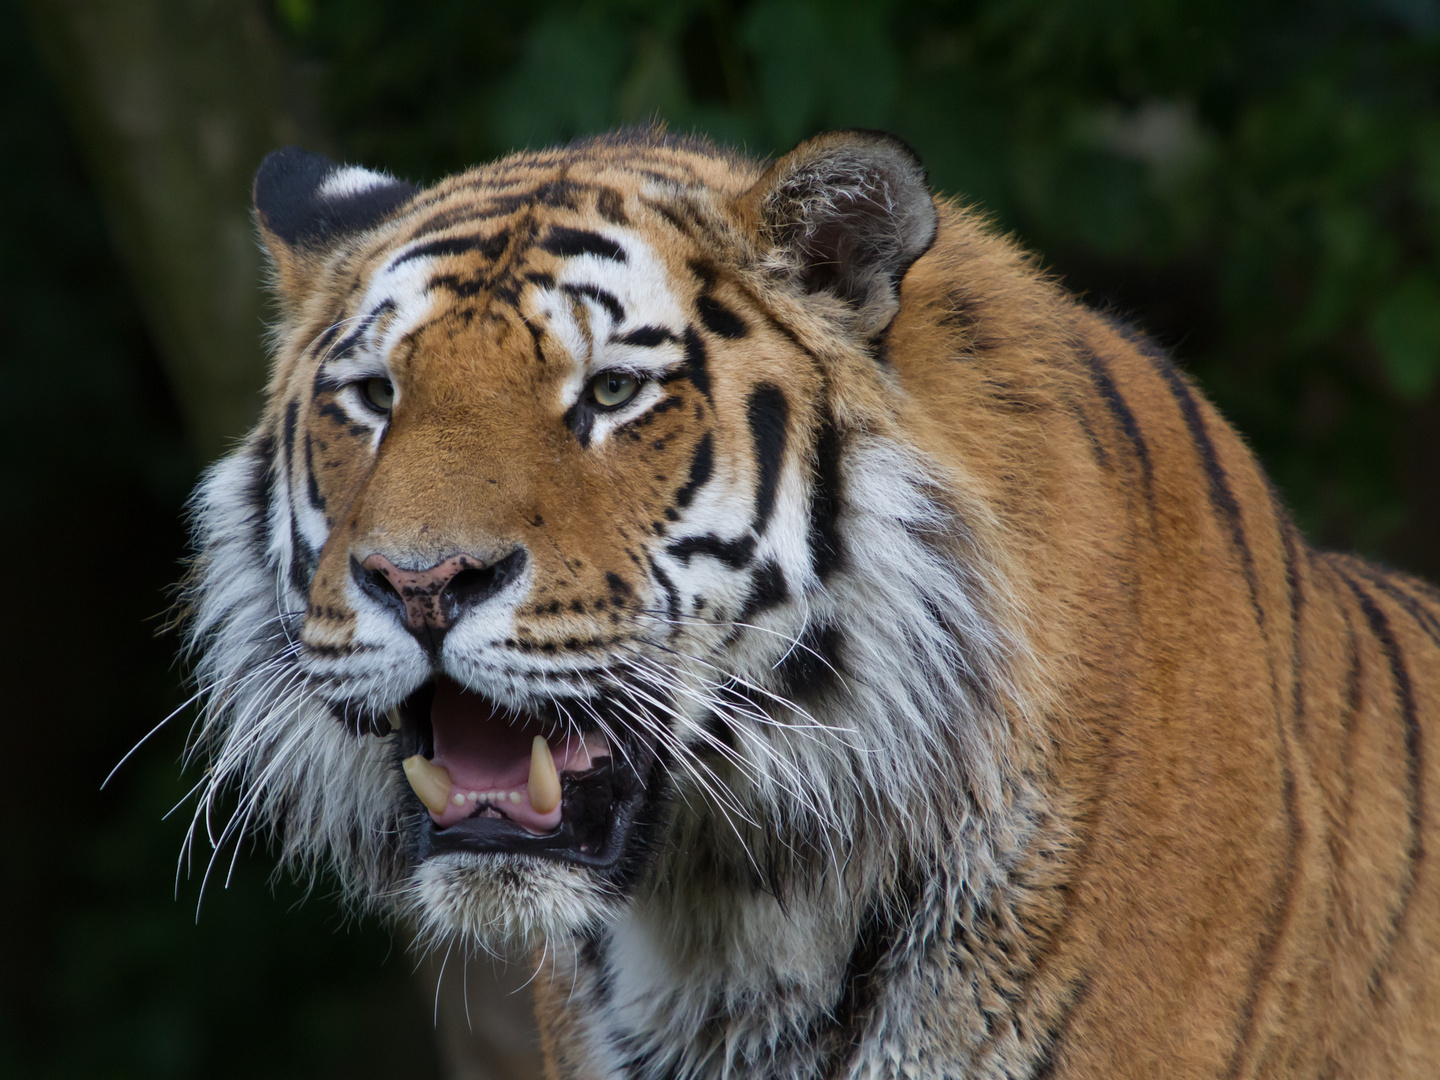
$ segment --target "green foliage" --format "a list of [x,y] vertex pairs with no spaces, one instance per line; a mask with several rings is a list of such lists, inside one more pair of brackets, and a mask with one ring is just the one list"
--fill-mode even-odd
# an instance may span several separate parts
[[1435,394],[1440,358],[1440,0],[1296,4],[1223,2],[1096,4],[1070,0],[754,0],[539,0],[523,7],[444,0],[417,6],[386,0],[285,0],[275,9],[295,48],[319,63],[328,112],[348,155],[425,179],[528,145],[550,144],[620,124],[659,121],[772,155],[818,129],[851,126],[890,128],[917,146],[938,188],[979,206],[1045,257],[1073,289],[1142,323],[1171,345],[1253,440],[1310,529],[1325,540],[1383,550],[1405,516],[1395,462],[1401,433]]
[[1390,381],[1406,397],[1421,398],[1431,391],[1440,373],[1440,291],[1432,277],[1419,273],[1413,273],[1401,281],[1375,308],[1370,320],[1370,333],[1380,349]]

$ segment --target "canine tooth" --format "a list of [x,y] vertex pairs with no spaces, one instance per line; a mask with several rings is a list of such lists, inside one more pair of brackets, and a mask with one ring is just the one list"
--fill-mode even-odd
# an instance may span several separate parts
[[561,785],[553,757],[546,741],[542,736],[536,736],[532,743],[532,753],[528,789],[530,805],[539,813],[549,813],[561,803]]
[[410,785],[427,809],[434,814],[443,813],[447,805],[451,780],[449,773],[441,766],[436,765],[420,754],[405,759],[402,765]]
[[392,732],[399,732],[402,726],[402,722],[399,711],[398,706],[393,706],[386,713],[386,718],[389,723]]

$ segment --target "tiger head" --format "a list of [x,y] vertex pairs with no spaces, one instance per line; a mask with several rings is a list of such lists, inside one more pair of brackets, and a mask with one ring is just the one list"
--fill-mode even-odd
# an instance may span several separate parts
[[900,418],[903,388],[888,353],[924,328],[941,347],[967,331],[942,296],[911,272],[952,210],[933,200],[916,157],[898,140],[865,131],[819,136],[766,168],[699,141],[641,130],[514,156],[422,188],[293,149],[273,154],[258,171],[253,198],[279,306],[268,410],[244,445],[209,471],[195,499],[196,557],[187,590],[210,767],[202,814],[226,788],[239,792],[232,828],[267,827],[297,864],[332,864],[355,897],[498,948],[585,929],[663,894],[712,901],[737,882],[782,896],[826,865],[833,888],[894,863],[894,837],[950,845],[967,826],[945,806],[984,811],[1005,801],[1001,734],[1026,649],[980,500],[973,505]]

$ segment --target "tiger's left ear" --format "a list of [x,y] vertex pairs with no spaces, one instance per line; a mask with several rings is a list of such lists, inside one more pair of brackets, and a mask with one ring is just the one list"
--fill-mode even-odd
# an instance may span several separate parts
[[740,201],[740,210],[763,244],[806,292],[828,291],[853,305],[862,316],[862,329],[875,334],[887,326],[898,309],[898,289],[905,272],[933,243],[939,222],[923,166],[914,151],[900,139],[881,132],[852,130],[829,133],[807,140],[773,164]]
[[256,172],[253,188],[254,207],[262,238],[275,266],[277,292],[283,305],[296,305],[303,299],[326,256],[351,237],[380,223],[415,194],[416,187],[385,174],[356,166],[338,164],[321,155],[290,147],[269,154]]

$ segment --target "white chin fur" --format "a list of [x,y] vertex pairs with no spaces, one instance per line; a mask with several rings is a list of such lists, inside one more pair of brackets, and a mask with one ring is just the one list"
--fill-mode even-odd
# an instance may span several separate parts
[[565,864],[522,855],[474,855],[455,853],[429,858],[418,868],[407,889],[410,905],[419,925],[421,938],[434,945],[456,939],[510,959],[525,958],[547,938],[562,938],[614,917],[614,903],[587,870]]

